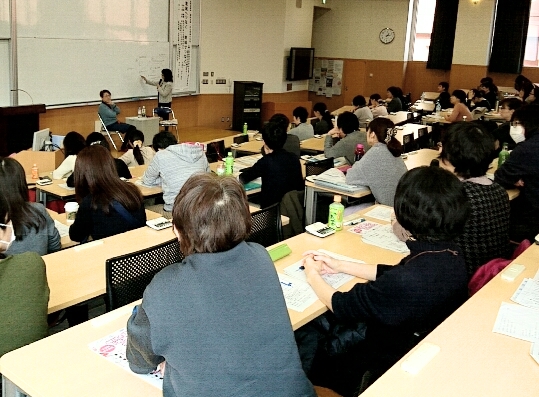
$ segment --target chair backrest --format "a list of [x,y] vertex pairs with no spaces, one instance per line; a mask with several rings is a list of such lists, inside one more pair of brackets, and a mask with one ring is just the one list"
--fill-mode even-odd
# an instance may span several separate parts
[[252,218],[252,225],[250,234],[246,241],[259,243],[265,247],[267,247],[282,240],[282,229],[280,211],[280,203],[276,203],[268,207],[255,212],[251,214]]
[[153,113],[159,117],[163,117],[164,115],[171,114],[173,119],[175,119],[174,113],[172,109],[173,108],[165,107],[158,107],[153,109]]
[[531,244],[529,240],[523,240],[515,250],[510,259],[498,258],[494,259],[479,267],[473,275],[468,284],[469,295],[472,296],[507,266],[530,246]]
[[105,124],[104,123],[99,113],[99,112],[97,113],[101,124],[101,131],[108,131]]
[[154,275],[167,266],[171,264],[181,262],[184,258],[177,239],[174,239],[167,242],[136,252],[112,258],[106,260],[106,303],[107,311],[113,310],[142,298],[144,290],[151,281]]
[[216,141],[208,143],[207,146],[206,156],[208,160],[210,163],[218,161],[223,160],[224,157],[226,157],[225,149],[224,140],[218,140],[220,141]]
[[327,158],[325,159],[312,162],[306,162],[305,165],[306,176],[309,176],[318,175],[334,167],[334,163],[333,158]]
[[246,135],[240,135],[233,138],[233,142],[237,144],[242,144],[240,143],[248,142],[249,140],[249,136],[245,134]]
[[429,147],[429,139],[427,126],[422,128],[418,129],[418,137],[415,141],[416,145],[415,145],[417,149],[424,149]]
[[403,135],[402,140],[403,152],[406,153],[410,152],[416,149],[414,141],[414,137],[413,132],[410,132],[410,133]]
[[293,190],[286,193],[283,197],[280,204],[280,213],[289,218],[289,224],[282,226],[283,238],[286,239],[302,233],[304,232],[304,214],[305,210],[304,205],[304,200],[305,194],[304,190],[299,191]]

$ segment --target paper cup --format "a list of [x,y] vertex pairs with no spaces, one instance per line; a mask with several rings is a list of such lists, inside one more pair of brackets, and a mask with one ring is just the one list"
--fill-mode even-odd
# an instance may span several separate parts
[[67,202],[65,205],[66,220],[68,224],[72,224],[74,222],[79,207],[78,203],[74,202]]

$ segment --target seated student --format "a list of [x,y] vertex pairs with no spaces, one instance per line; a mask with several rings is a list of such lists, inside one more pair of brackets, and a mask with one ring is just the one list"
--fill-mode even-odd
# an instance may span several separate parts
[[313,126],[309,123],[307,123],[308,113],[307,109],[303,107],[298,107],[293,110],[293,122],[296,126],[289,131],[288,134],[296,135],[299,139],[301,141],[314,137],[314,131]]
[[493,105],[489,103],[489,101],[484,98],[484,95],[482,91],[476,89],[472,89],[468,95],[472,97],[471,98],[467,105],[468,105],[469,110],[472,110],[480,108],[484,108],[487,110],[491,110]]
[[407,172],[407,168],[403,160],[400,156],[403,150],[401,144],[395,137],[394,123],[390,120],[386,118],[377,118],[369,123],[367,131],[367,142],[371,145],[371,149],[357,162],[347,172],[345,181],[349,184],[368,187],[371,191],[377,203],[390,206],[393,206],[396,187],[401,177]]
[[451,103],[450,99],[449,88],[449,83],[443,81],[442,80],[437,87],[437,91],[439,92],[439,95],[435,102],[437,106],[439,104],[441,109],[446,109],[454,107]]
[[323,135],[333,128],[333,117],[327,108],[326,104],[322,102],[317,102],[313,107],[313,113],[319,121],[315,124],[314,129],[314,134],[319,135]]
[[154,136],[153,141],[153,147],[156,153],[144,174],[142,180],[143,184],[151,186],[161,185],[163,192],[163,197],[164,203],[146,207],[151,211],[159,213],[168,219],[172,218],[172,207],[176,196],[185,182],[192,174],[202,172],[210,172],[210,168],[202,146],[197,144],[177,144],[176,137],[168,131],[162,131]]
[[[284,146],[283,144],[283,149],[289,152],[294,154],[298,159],[301,155],[300,142],[299,138],[295,135],[287,134],[286,140]],[[287,132],[289,127],[290,122],[287,116],[281,113],[277,113],[272,116],[269,120],[269,122],[274,122],[278,123],[281,129]],[[264,146],[262,146],[261,151],[262,155],[265,155]]]
[[463,183],[470,205],[471,210],[463,232],[456,240],[463,251],[470,279],[477,269],[491,259],[505,257],[509,254],[509,223],[510,211],[509,200],[506,190],[497,183],[490,180],[486,175],[491,159],[491,154],[493,146],[493,139],[485,130],[475,123],[456,123],[451,125],[443,137],[439,165],[456,175]]
[[531,80],[522,75],[518,75],[515,79],[514,83],[514,87],[517,92],[519,92],[522,88],[524,84],[524,83],[528,83],[533,84]]
[[[466,95],[464,91],[460,90],[453,90],[450,100],[453,105],[453,110],[451,113],[444,116],[445,120],[450,122],[465,121],[472,121],[472,116],[466,104]],[[466,119],[463,118],[466,117]]]
[[403,94],[402,89],[398,87],[392,86],[387,89],[387,101],[386,99],[387,107],[387,112],[390,113],[398,112],[403,110],[402,98]]
[[[361,345],[351,352],[354,356],[354,361],[359,362],[375,376],[379,376],[403,356],[427,334],[442,322],[466,300],[468,295],[466,267],[461,250],[453,241],[462,231],[468,216],[469,206],[462,183],[451,173],[438,167],[418,167],[406,173],[401,179],[397,187],[394,207],[396,218],[413,235],[406,243],[411,253],[394,266],[362,264],[333,259],[316,251],[306,251],[304,263],[307,280],[320,300],[332,311],[335,324],[345,329],[352,329],[366,324],[366,333]],[[316,328],[322,319],[318,319],[296,331],[296,338],[303,365],[308,375],[314,373],[312,366],[313,358],[323,355],[329,335]],[[338,292],[323,280],[322,274],[339,272],[350,274],[369,281],[365,283],[358,283],[348,292]],[[356,372],[353,379],[362,379]]]
[[13,222],[9,214],[10,206],[5,197],[6,189],[0,189],[0,325],[0,357],[9,352],[47,336],[47,315],[49,295],[44,260],[35,252],[29,252],[13,255],[7,253],[16,238]]
[[527,98],[526,97],[526,102],[529,104],[539,104],[539,87],[535,85],[534,85]]
[[355,152],[357,144],[363,144],[366,153],[370,149],[370,145],[367,140],[366,132],[359,131],[359,121],[353,113],[349,112],[343,112],[337,119],[337,126],[331,130],[325,138],[324,149],[324,154],[326,158],[333,157],[333,158],[344,157],[350,165],[353,165],[355,161]]
[[378,93],[377,93],[370,95],[369,102],[369,107],[371,111],[373,118],[384,116],[388,116],[387,108],[384,106],[380,105],[381,97]]
[[64,153],[65,158],[64,160],[57,169],[53,171],[52,176],[53,179],[60,179],[65,178],[71,175],[73,171],[75,164],[77,154],[85,147],[85,140],[83,136],[77,132],[71,130],[65,137],[63,141]]
[[533,92],[534,87],[533,83],[524,82],[521,87],[519,91],[519,97],[526,105],[531,99],[532,98],[528,99],[532,90]]
[[84,149],[79,153],[75,167],[74,174],[75,191],[79,207],[74,223],[70,226],[69,235],[72,241],[86,242],[90,236],[95,240],[111,236],[144,226],[146,221],[146,215],[140,190],[133,184],[124,182],[118,178],[115,164],[109,151],[100,145],[93,145]]
[[491,107],[495,107],[498,99],[498,88],[493,82],[492,78],[488,77],[484,77],[486,78],[481,79],[478,89],[483,92],[484,98],[490,103]]
[[286,139],[286,132],[276,123],[270,122],[263,128],[262,135],[264,142],[264,150],[266,155],[259,160],[251,167],[242,170],[239,179],[242,183],[246,183],[255,179],[261,177],[262,183],[260,197],[260,204],[261,208],[265,208],[273,204],[280,202],[283,196],[288,192],[294,190],[304,190],[304,184],[300,161],[295,155],[284,150],[283,145]]
[[532,241],[539,232],[539,105],[527,105],[514,112],[513,118],[518,120],[518,125],[522,127],[525,139],[514,148],[509,157],[495,172],[495,181],[507,189],[517,187],[521,190],[519,196],[511,201],[511,207],[510,236],[511,240],[521,242],[524,238]]
[[[86,139],[86,146],[89,147],[95,145],[99,145],[105,148],[110,152],[110,146],[108,142],[103,135],[99,132],[91,132]],[[113,158],[119,178],[131,179],[132,177],[128,167],[124,162],[117,158]],[[70,187],[74,187],[74,176],[72,173],[67,179],[66,184]]]
[[151,373],[158,365],[163,375],[163,396],[229,396],[256,397],[266,395],[281,397],[296,396],[315,397],[316,393],[302,370],[285,302],[275,268],[266,250],[258,244],[244,242],[251,230],[251,218],[245,193],[242,187],[233,177],[218,177],[211,174],[199,174],[189,178],[176,198],[173,209],[173,228],[185,257],[184,262],[171,265],[159,272],[147,287],[141,304],[137,306],[127,324],[127,357],[131,369],[137,373]]
[[122,123],[117,120],[117,115],[120,114],[120,108],[116,104],[112,102],[110,90],[104,90],[100,91],[100,96],[102,100],[101,104],[99,105],[98,112],[106,127],[108,131],[116,131],[124,133],[137,129],[133,125]]
[[354,113],[358,119],[360,124],[360,128],[365,128],[369,122],[373,119],[373,115],[371,111],[367,105],[365,97],[361,95],[356,95],[353,99],[352,103],[355,108]]
[[[511,125],[512,117],[516,110],[521,109],[523,103],[519,98],[505,98],[499,104],[499,112],[504,121],[497,129],[492,132],[492,134],[495,140],[495,155],[497,156],[503,147],[503,143],[507,143],[509,150],[513,150],[516,144],[511,135]],[[521,137],[521,141],[524,140],[523,134],[517,134],[518,137]],[[515,126],[512,128],[520,128],[520,126]]]
[[144,135],[140,130],[135,130],[132,134],[131,132],[127,145],[128,149],[119,159],[125,163],[127,167],[133,167],[138,165],[149,164],[155,155],[155,151],[151,147],[143,146],[144,140]]
[[4,196],[8,206],[8,215],[12,222],[16,239],[6,252],[7,255],[23,253],[30,251],[43,255],[60,250],[61,248],[60,237],[54,222],[42,204],[29,201],[28,188],[25,173],[23,167],[15,159],[9,158],[0,158],[0,185],[4,191]]

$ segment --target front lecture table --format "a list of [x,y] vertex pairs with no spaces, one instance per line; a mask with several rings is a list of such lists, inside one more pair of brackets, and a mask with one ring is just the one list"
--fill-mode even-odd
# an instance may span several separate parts
[[[514,397],[537,396],[539,392],[539,366],[530,356],[530,342],[492,332],[501,302],[513,303],[509,300],[524,278],[533,278],[539,268],[539,246],[533,245],[513,262],[526,266],[525,270],[512,282],[503,281],[499,274],[448,318],[407,355],[397,363],[363,393],[363,397],[414,397],[418,396],[441,397],[470,396],[509,396]],[[439,346],[441,350],[415,376],[401,370],[401,363],[426,342]]]
[[[75,396],[91,395],[103,397],[142,396],[162,396],[162,391],[139,378],[135,374],[125,370],[101,357],[88,348],[88,344],[106,336],[125,326],[136,302],[116,310],[6,354],[0,358],[0,370],[5,382],[4,392],[11,397],[14,393],[13,383],[32,397]],[[397,263],[403,258],[401,254],[363,243],[359,235],[343,231],[323,239],[307,234],[302,234],[285,241],[292,250],[292,254],[274,263],[278,271],[299,260],[305,250],[323,248],[372,263]],[[328,309],[318,301],[302,313],[289,310],[292,325],[295,330]],[[354,279],[338,289],[344,291],[348,290],[361,279]],[[83,267],[87,263],[80,263],[78,267]]]

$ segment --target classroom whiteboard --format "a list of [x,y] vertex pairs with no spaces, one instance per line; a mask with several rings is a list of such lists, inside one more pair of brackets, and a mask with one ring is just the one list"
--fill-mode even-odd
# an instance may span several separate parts
[[[152,80],[159,80],[163,68],[175,68],[175,47],[170,37],[171,10],[177,9],[178,0],[117,0],[113,1],[97,0],[71,0],[67,3],[55,0],[15,0],[17,4],[17,55],[18,87],[31,95],[34,103],[43,103],[47,106],[57,106],[100,101],[99,90],[106,89],[111,91],[113,100],[152,97],[157,96],[155,86],[146,85],[140,78],[141,74]],[[189,84],[174,88],[176,94],[197,92],[198,74],[198,46],[190,67],[192,75]],[[198,45],[200,0],[182,0],[192,5],[194,21],[193,28],[193,46]],[[19,94],[19,105],[29,104],[33,101],[26,95]]]

